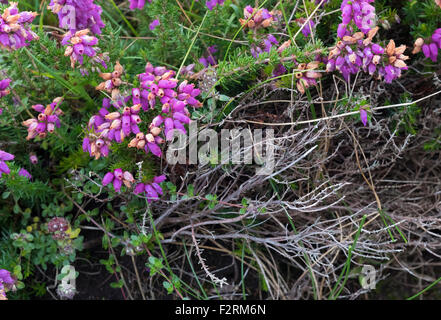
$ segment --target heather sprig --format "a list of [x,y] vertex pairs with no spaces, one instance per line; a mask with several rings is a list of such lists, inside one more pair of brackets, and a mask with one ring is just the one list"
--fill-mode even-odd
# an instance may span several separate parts
[[120,168],[116,168],[113,172],[108,172],[103,178],[102,184],[105,186],[111,183],[113,184],[114,189],[117,193],[121,191],[122,184],[124,184],[127,188],[131,188],[132,184],[135,181],[132,174],[128,171],[124,171]]
[[9,94],[10,92],[10,90],[8,88],[12,80],[8,78],[0,81],[0,98],[1,98]]
[[321,73],[316,71],[320,63],[319,61],[314,61],[307,64],[303,63],[299,64],[295,69],[302,70],[295,73],[296,82],[296,86],[298,90],[301,94],[304,94],[306,89],[312,86],[317,85],[317,81],[322,75]]
[[28,128],[28,137],[27,135],[26,140],[32,139],[38,136],[41,138],[45,138],[48,133],[53,133],[55,130],[55,128],[60,128],[61,124],[59,116],[63,115],[63,111],[60,109],[59,105],[63,102],[63,98],[59,97],[53,100],[53,102],[45,107],[41,104],[33,105],[32,108],[40,114],[35,118],[31,118],[21,123]]
[[343,0],[341,5],[342,17],[342,23],[339,24],[337,32],[338,37],[341,38],[347,34],[348,29],[348,25],[352,22],[366,35],[376,24],[376,18],[375,7],[369,4],[370,3],[374,2],[374,0]]
[[163,195],[163,191],[161,186],[159,184],[166,180],[166,176],[164,175],[160,175],[162,176],[158,176],[154,177],[152,181],[148,183],[138,183],[135,187],[133,193],[136,194],[145,194],[146,197],[148,202],[150,203],[153,201],[159,200],[159,195]]
[[[66,45],[66,49],[64,55],[70,57],[71,67],[74,69],[77,62],[82,66],[85,62],[84,59],[86,56],[89,57],[91,64],[94,65],[98,63],[102,65],[102,67],[107,68],[105,61],[106,58],[97,54],[101,50],[97,45],[99,40],[94,36],[88,35],[91,30],[87,29],[84,30],[80,30],[73,34],[69,31],[63,38],[62,44]],[[83,74],[85,72],[86,68],[81,68]]]
[[154,156],[160,157],[162,156],[162,152],[159,145],[165,142],[159,135],[162,131],[160,127],[155,127],[149,130],[151,131],[147,134],[140,132],[129,142],[128,147],[131,148],[135,148],[144,150],[147,153],[151,152]]
[[431,39],[427,39],[419,38],[415,41],[414,46],[412,53],[415,54],[422,52],[426,58],[430,58],[433,62],[436,62],[438,58],[438,54],[440,49],[441,49],[441,28],[437,28],[434,32],[430,38]]
[[119,143],[123,142],[125,137],[129,136],[131,133],[136,134],[140,132],[138,125],[141,123],[141,119],[138,114],[141,108],[140,104],[129,107],[124,107],[121,114],[118,110],[107,114],[104,117],[105,121],[96,128],[104,131],[108,139],[113,140]]
[[19,12],[17,3],[11,2],[10,7],[6,8],[0,18],[0,46],[8,50],[15,50],[29,45],[30,41],[37,40],[39,39],[38,35],[32,31],[30,25],[38,13],[25,11],[23,12]]
[[48,7],[52,12],[58,15],[60,28],[67,29],[73,34],[80,30],[88,29],[95,34],[101,34],[101,29],[105,27],[105,25],[101,18],[102,10],[101,6],[94,3],[94,0],[51,0],[51,1]]
[[161,104],[161,110],[158,116],[155,118],[150,126],[150,130],[154,132],[163,125],[165,137],[168,140],[172,139],[172,130],[176,129],[186,133],[185,125],[191,121],[188,107],[199,108],[203,104],[195,98],[201,93],[193,84],[189,84],[187,79],[180,83],[174,78],[175,72],[162,67],[154,67],[148,62],[144,72],[138,76],[142,88],[134,88],[132,91],[132,102],[135,104],[141,104],[143,110],[154,109],[157,104]]
[[15,283],[15,281],[12,277],[10,272],[9,271],[4,269],[0,269],[0,300],[7,300],[6,293],[6,291],[12,289]]
[[109,148],[111,144],[111,141],[106,134],[108,131],[95,132],[94,130],[90,130],[90,132],[84,137],[82,147],[84,152],[88,152],[90,156],[95,158],[97,161],[101,157],[107,157],[109,153]]
[[405,44],[396,48],[394,41],[390,40],[386,50],[381,46],[371,41],[378,31],[378,27],[369,30],[366,39],[364,33],[360,32],[355,33],[351,36],[347,35],[343,37],[329,53],[326,72],[331,72],[338,69],[342,74],[345,80],[349,81],[351,74],[355,74],[362,70],[372,75],[376,74],[378,78],[384,77],[384,80],[388,83],[395,79],[400,77],[402,70],[407,70],[407,66],[404,61],[409,58],[403,54],[406,48]]
[[239,20],[241,24],[244,28],[254,29],[255,30],[262,28],[266,28],[272,25],[279,20],[281,16],[281,12],[276,10],[274,11],[270,11],[265,8],[254,8],[248,5],[244,8],[243,12],[244,14],[244,18],[240,18]]
[[114,71],[110,73],[100,73],[99,75],[104,81],[99,84],[96,88],[96,90],[105,91],[111,94],[113,100],[120,100],[120,92],[119,88],[122,83],[121,77],[124,71],[124,69],[121,64],[117,61],[114,68]]

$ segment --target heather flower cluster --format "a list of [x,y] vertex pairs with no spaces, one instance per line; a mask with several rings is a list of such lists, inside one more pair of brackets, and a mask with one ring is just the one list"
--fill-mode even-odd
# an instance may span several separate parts
[[[94,116],[89,123],[89,127],[94,126],[97,131],[104,132],[104,136],[108,139],[120,143],[128,136],[132,133],[136,134],[140,132],[138,125],[141,121],[141,119],[138,114],[142,106],[138,104],[131,107],[127,107],[127,106],[122,109],[122,113],[119,111],[115,111],[110,113],[106,110],[100,109],[100,115]],[[100,118],[103,114],[105,119]]]
[[244,14],[244,18],[240,18],[239,20],[241,24],[245,28],[254,29],[256,30],[260,28],[266,28],[274,24],[279,18],[282,12],[278,11],[269,11],[265,8],[257,9],[259,8],[254,8],[248,5],[243,10]]
[[196,108],[203,105],[195,98],[200,94],[200,90],[195,88],[194,84],[190,84],[185,80],[179,85],[176,98],[172,98],[167,102],[163,104],[161,114],[154,118],[150,126],[150,131],[158,130],[163,124],[164,128],[164,132],[166,140],[172,140],[173,130],[176,129],[185,134],[186,130],[184,125],[190,123],[190,114],[187,107],[189,105]]
[[89,35],[89,29],[85,29],[72,34],[70,30],[64,37],[62,43],[64,45],[66,45],[65,56],[70,57],[71,67],[74,68],[77,62],[81,65],[83,65],[85,56],[89,57],[93,63],[100,63],[104,68],[108,68],[105,62],[101,57],[97,56],[97,54],[100,50],[100,48],[96,46],[98,43],[98,39],[94,36]]
[[124,71],[124,69],[119,62],[118,60],[115,65],[114,70],[112,73],[100,73],[99,75],[104,81],[99,84],[96,88],[96,90],[103,91],[105,91],[111,94],[113,100],[117,100],[120,96],[119,86],[120,87],[122,83],[121,77]]
[[440,49],[441,49],[441,28],[437,28],[434,32],[430,38],[430,39],[426,40],[422,38],[418,38],[415,42],[413,51],[411,52],[414,54],[418,53],[422,51],[424,55],[426,58],[430,58],[433,62],[436,62],[438,58],[438,54]]
[[9,94],[10,92],[9,88],[8,90],[11,80],[12,82],[12,80],[8,78],[0,81],[0,98],[1,98]]
[[48,7],[52,12],[58,15],[60,28],[67,29],[74,35],[79,30],[89,29],[93,34],[101,34],[101,29],[106,27],[101,18],[102,10],[101,6],[95,4],[93,0],[51,0],[51,1]]
[[[135,135],[128,144],[128,148],[135,148],[154,155],[158,157],[162,156],[161,144],[172,139],[174,129],[186,134],[185,125],[191,122],[188,107],[198,108],[203,105],[195,98],[200,94],[200,90],[186,80],[180,83],[175,77],[175,72],[164,67],[155,67],[147,62],[144,73],[137,75],[140,83],[140,88],[133,88],[130,95],[126,96],[121,95],[118,88],[122,83],[120,78],[124,68],[118,63],[114,72],[99,75],[106,81],[98,85],[96,89],[112,92],[112,100],[103,98],[103,106],[98,113],[90,118],[87,128],[88,132],[83,141],[83,150],[98,159],[102,156],[108,156],[112,142],[121,143],[130,135]],[[116,192],[120,192],[123,184],[130,188],[135,181],[129,172],[119,168],[106,174],[103,179],[104,186],[112,183]],[[156,177],[153,182],[148,184],[138,183],[134,190],[136,194],[145,193],[149,202],[160,197],[157,196],[162,193],[159,183],[165,180],[165,176]],[[151,123],[142,132],[139,125],[143,123],[139,113],[155,109],[159,104],[161,108],[159,114],[155,116]],[[126,105],[131,102],[131,107]]]
[[0,46],[8,50],[16,50],[29,45],[30,41],[40,39],[31,29],[30,24],[38,14],[34,12],[19,12],[17,7],[18,3],[12,2],[11,3],[10,7],[6,8],[2,15],[0,17]]
[[307,64],[303,63],[299,64],[296,68],[298,70],[302,70],[295,73],[296,82],[297,90],[303,95],[308,87],[317,85],[317,79],[321,77],[321,73],[314,71],[319,67],[320,62],[314,61]]
[[104,177],[102,182],[103,186],[105,186],[111,183],[113,183],[114,190],[117,192],[121,191],[122,184],[124,184],[127,188],[131,188],[131,184],[135,181],[131,173],[127,171],[123,171],[121,168],[117,168],[119,169],[116,169],[112,172],[108,172]]
[[384,77],[384,80],[388,83],[395,79],[400,77],[402,70],[407,70],[407,64],[403,62],[409,58],[403,54],[407,46],[396,47],[393,40],[390,41],[386,50],[378,44],[371,42],[378,30],[378,26],[368,32],[367,37],[361,32],[357,32],[351,36],[345,35],[329,53],[326,71],[331,72],[335,70],[339,70],[346,81],[350,81],[350,75],[358,73],[361,69],[371,75],[377,74],[378,78]]
[[145,194],[148,202],[150,203],[155,200],[159,200],[159,195],[163,195],[163,191],[160,185],[159,184],[166,180],[166,179],[165,175],[161,175],[153,178],[152,182],[148,183],[139,183],[135,186],[134,190],[134,194]]
[[342,23],[339,24],[337,32],[338,37],[343,38],[346,34],[352,32],[348,28],[349,24],[353,21],[360,31],[366,34],[375,26],[376,22],[376,18],[375,7],[374,7],[368,3],[372,3],[375,0],[343,0],[341,5],[342,17]]
[[164,139],[159,136],[162,130],[158,127],[154,127],[148,132],[150,133],[145,134],[141,132],[137,133],[135,137],[129,142],[128,147],[131,148],[136,148],[140,150],[144,150],[147,153],[151,152],[154,156],[161,157],[162,155],[162,151],[159,145],[164,143]]
[[[259,35],[256,31],[260,29],[268,28],[274,25],[275,22],[279,20],[281,13],[280,11],[269,11],[264,8],[258,9],[250,6],[246,6],[243,11],[244,13],[244,19],[239,19],[242,26],[254,30],[253,38],[250,51],[254,58],[258,58],[261,53],[266,52],[270,52],[273,46],[279,46],[279,42],[273,34],[263,34]],[[279,54],[291,44],[291,40],[288,40],[277,49]],[[281,64],[277,69],[284,69]]]
[[253,44],[251,47],[251,53],[254,58],[256,58],[263,52],[270,52],[270,51],[273,46],[277,46],[280,44],[277,40],[272,34],[268,34],[266,38],[261,42],[259,46]]
[[6,294],[6,290],[10,290],[14,287],[15,281],[12,277],[10,272],[9,271],[4,269],[0,269],[0,300],[7,300]]
[[162,105],[161,112],[152,122],[150,126],[150,130],[164,126],[164,132],[167,140],[171,140],[173,129],[177,129],[183,132],[186,132],[184,125],[190,123],[190,114],[187,107],[199,108],[203,105],[196,98],[200,93],[199,89],[195,88],[194,84],[190,84],[185,80],[178,85],[178,80],[174,78],[175,72],[162,67],[154,67],[149,63],[146,64],[145,73],[138,75],[141,88],[134,88],[132,91],[132,100],[134,104],[141,104],[144,110],[153,109],[158,102]]
[[97,161],[102,156],[106,157],[109,153],[109,148],[111,144],[111,140],[105,135],[106,131],[99,132],[91,131],[83,140],[82,148],[84,152],[88,152],[92,158],[94,156]]
[[41,138],[45,138],[48,133],[53,133],[55,130],[55,128],[59,128],[61,124],[59,116],[63,115],[63,111],[58,106],[63,102],[63,98],[59,97],[53,100],[53,102],[45,107],[41,104],[33,105],[32,107],[35,111],[40,112],[37,118],[32,118],[25,121],[22,124],[28,128],[28,136],[25,138],[28,140],[32,139],[38,136]]

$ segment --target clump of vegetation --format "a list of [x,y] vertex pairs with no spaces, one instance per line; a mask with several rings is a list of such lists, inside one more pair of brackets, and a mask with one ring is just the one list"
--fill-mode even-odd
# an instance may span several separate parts
[[[439,1],[331,0],[278,1],[224,0],[40,1],[1,1],[0,56],[0,299],[32,299],[38,297],[58,299],[168,299],[330,299],[431,297],[431,289],[439,283],[439,267],[431,257],[439,257],[440,127],[438,103],[440,93],[441,5]],[[401,287],[391,294],[382,285],[398,279]],[[96,280],[108,290],[99,294],[87,287]]]

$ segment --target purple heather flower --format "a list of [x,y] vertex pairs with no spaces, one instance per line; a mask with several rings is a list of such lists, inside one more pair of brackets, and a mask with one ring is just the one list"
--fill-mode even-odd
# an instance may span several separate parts
[[[313,20],[311,18],[305,25],[302,29],[301,31],[304,36],[307,37],[311,34],[311,28],[314,28],[315,26],[315,24]],[[304,18],[300,18],[296,20],[297,24],[301,27],[306,21],[306,19]]]
[[24,177],[30,180],[31,178],[32,180],[32,178],[31,174],[26,170],[27,169],[21,168],[18,173],[19,175]]
[[160,23],[158,19],[156,19],[150,23],[149,28],[149,29],[153,31],[159,24],[160,26]]
[[31,30],[30,25],[34,18],[36,17],[37,13],[31,12],[18,12],[17,3],[12,2],[10,7],[7,8],[0,17],[0,46],[9,50],[16,50],[23,47],[28,46],[30,41],[34,40],[38,40],[39,37]]
[[11,154],[4,151],[0,150],[0,177],[1,177],[3,173],[8,174],[10,173],[10,170],[5,161],[9,161],[14,159],[14,155]]
[[[97,45],[99,40],[94,36],[88,35],[89,31],[88,29],[84,29],[86,30],[81,30],[73,34],[69,31],[64,37],[61,44],[66,45],[66,47],[64,55],[70,57],[71,63],[71,67],[74,68],[77,61],[81,66],[85,63],[84,58],[88,57],[92,65],[101,64],[104,68],[108,68],[102,56],[97,56],[100,49]],[[82,73],[87,73],[87,69],[81,69]]]
[[166,176],[164,175],[160,175],[162,176],[158,176],[154,177],[153,181],[158,184],[161,183],[166,180]]
[[32,164],[36,164],[38,163],[38,159],[36,155],[34,154],[30,154],[30,158],[29,156],[30,161]]
[[[362,70],[373,76],[376,71],[380,77],[384,77],[385,82],[389,83],[393,80],[401,76],[401,70],[408,70],[404,61],[409,58],[402,53],[406,50],[406,46],[395,47],[395,43],[391,40],[387,46],[386,50],[379,45],[371,42],[378,28],[370,30],[367,39],[362,39],[366,36],[360,31],[351,36],[347,36],[336,45],[330,52],[328,59],[326,71],[329,72],[336,70],[340,71],[346,81],[349,81],[351,74],[355,74]],[[393,64],[388,62],[393,60]]]
[[226,0],[209,0],[207,1],[206,2],[206,6],[207,6],[209,10],[213,10],[214,7],[218,5],[223,5],[225,1]]
[[34,138],[38,135],[41,139],[42,138],[46,137],[47,133],[53,133],[55,129],[60,127],[61,125],[59,118],[63,113],[59,106],[64,99],[59,97],[54,99],[52,103],[45,108],[43,105],[33,105],[32,108],[40,113],[37,118],[32,118],[25,121],[22,124],[28,128],[28,135],[26,139],[29,140]]
[[89,136],[86,136],[83,140],[82,148],[84,152],[88,152],[91,157],[95,157],[96,160],[102,156],[107,157],[109,153],[109,149],[111,142],[106,135],[107,131],[104,130],[98,134],[95,132],[91,132]]
[[7,299],[6,296],[5,291],[6,289],[9,290],[14,287],[15,281],[12,277],[10,272],[9,271],[4,269],[0,269],[0,300],[3,300]]
[[287,69],[282,65],[284,64],[279,64],[274,68],[273,72],[273,76],[275,77],[280,76],[286,73],[287,71]]
[[270,52],[270,51],[274,44],[275,46],[279,45],[279,43],[275,37],[271,34],[270,34],[266,37],[268,38],[264,40],[264,47],[263,51],[266,52]]
[[103,186],[105,186],[111,183],[113,183],[114,190],[120,193],[123,182],[129,189],[131,187],[131,183],[133,183],[134,179],[131,173],[127,171],[123,171],[123,170],[119,168],[117,169],[116,169],[112,172],[108,172],[103,178],[102,182]]
[[10,272],[9,271],[4,269],[0,269],[0,284],[13,285],[15,282],[11,276]]
[[[158,144],[162,143],[159,133],[164,130],[165,139],[171,139],[173,129],[177,129],[185,133],[185,124],[190,123],[190,114],[187,107],[199,108],[203,104],[195,98],[201,93],[193,84],[189,84],[187,80],[180,83],[174,78],[175,72],[162,67],[153,67],[149,62],[145,69],[146,72],[139,75],[138,77],[141,84],[141,88],[133,88],[131,97],[134,104],[140,104],[144,110],[153,109],[159,101],[162,106],[161,113],[155,117],[149,127],[150,133],[145,135],[143,134],[132,140],[128,146],[140,149],[145,149],[146,152],[151,152],[159,157],[162,154]],[[215,53],[217,49],[213,46],[208,48],[208,52],[211,54]]]
[[[184,81],[180,83],[174,76],[175,72],[164,67],[155,67],[148,62],[145,69],[145,73],[139,74],[140,88],[133,88],[130,95],[122,98],[121,101],[111,103],[108,99],[103,99],[103,106],[98,113],[90,118],[88,125],[90,132],[83,141],[83,150],[98,158],[103,154],[95,142],[101,141],[99,146],[106,145],[107,151],[111,141],[121,142],[132,133],[137,136],[131,139],[128,146],[149,152],[158,157],[162,156],[161,144],[166,141],[160,136],[163,131],[166,138],[171,138],[173,128],[186,133],[185,124],[190,123],[190,116],[189,107],[198,108],[203,104],[195,98],[201,93],[194,85]],[[157,104],[162,106],[158,113],[149,126],[149,131],[145,134],[139,130],[138,124],[142,121],[139,115],[140,107],[145,111],[155,108]],[[213,54],[216,49],[210,46],[209,51]],[[131,100],[133,107],[125,106]],[[111,106],[115,107],[118,111],[110,111]]]
[[424,41],[422,38],[416,39],[414,51],[411,53],[419,53],[421,50],[426,58],[430,58],[433,62],[436,62],[438,57],[438,52],[441,48],[441,28],[437,28],[434,32],[431,37],[429,42],[424,43]]
[[9,94],[10,92],[10,90],[8,88],[12,80],[8,78],[7,78],[0,81],[0,98],[1,98]]
[[160,176],[154,177],[152,182],[150,183],[139,183],[135,186],[134,190],[134,194],[138,194],[145,193],[148,202],[151,203],[152,201],[159,200],[159,195],[163,195],[163,191],[160,185],[159,184],[164,181],[166,180],[165,174]]
[[361,121],[365,127],[367,125],[368,117],[367,111],[363,108],[360,108],[360,117]]
[[263,52],[270,52],[272,47],[274,46],[278,46],[277,51],[279,54],[288,47],[290,46],[291,40],[286,41],[279,46],[279,43],[277,39],[272,34],[268,34],[265,38],[261,39],[259,43],[255,43],[251,44],[251,48],[250,49],[251,53],[254,58],[258,58]]
[[342,38],[345,34],[346,27],[353,21],[358,28],[365,34],[375,26],[376,18],[375,7],[369,4],[375,1],[373,0],[343,0],[340,8],[342,12],[342,22],[339,26],[337,33],[338,37]]
[[114,176],[113,172],[107,172],[102,181],[103,186],[105,186],[113,181],[114,177]]
[[[146,1],[146,0],[129,0],[130,2],[130,10],[141,9],[143,9],[145,5]],[[153,0],[147,0],[150,4],[152,1]]]
[[204,65],[205,69],[206,68],[210,66],[213,66],[217,64],[217,60],[214,56],[214,55],[218,50],[216,46],[214,45],[209,47],[208,48],[206,54],[199,59],[199,62]]

